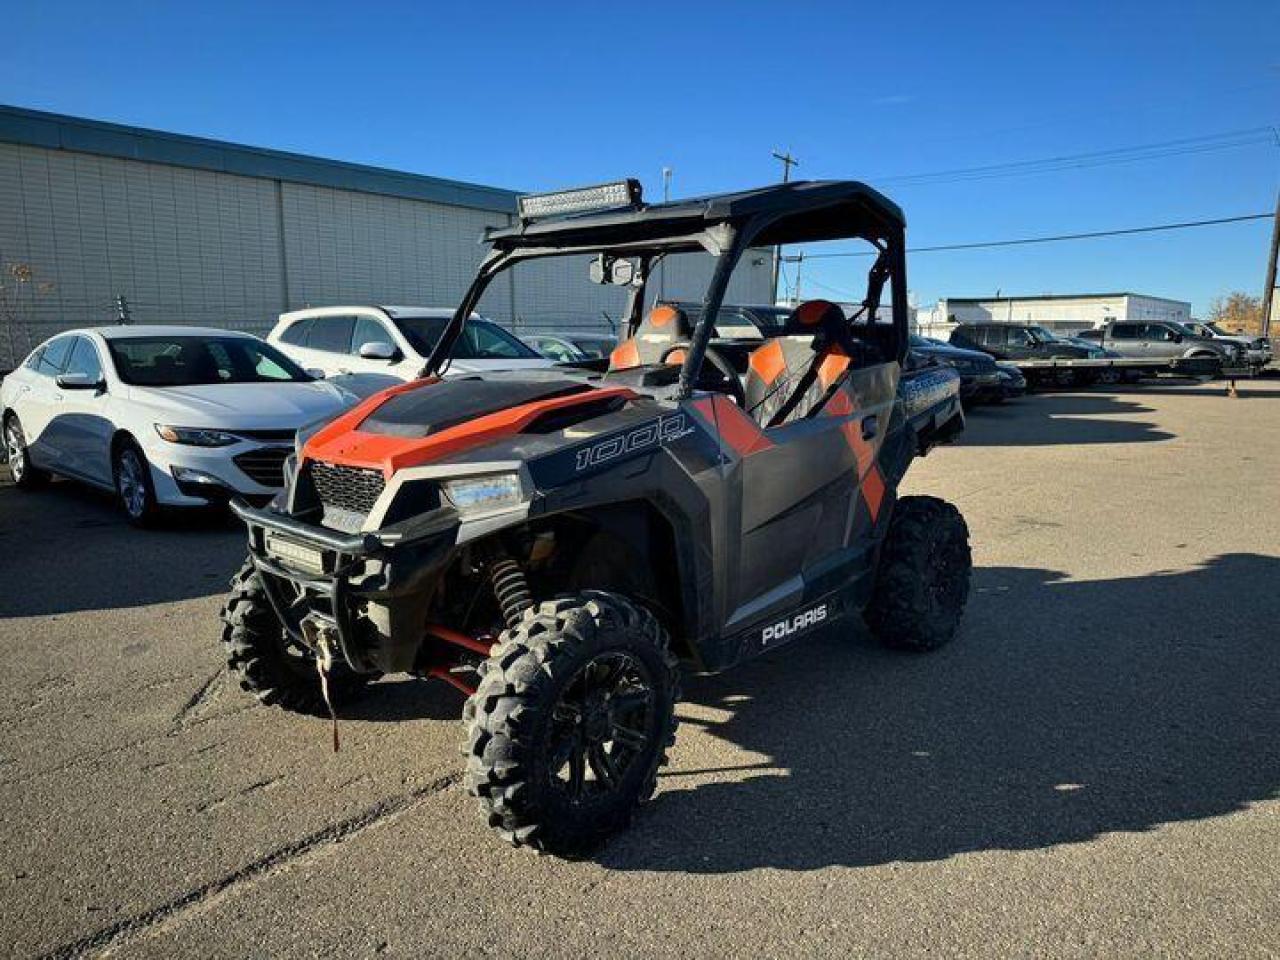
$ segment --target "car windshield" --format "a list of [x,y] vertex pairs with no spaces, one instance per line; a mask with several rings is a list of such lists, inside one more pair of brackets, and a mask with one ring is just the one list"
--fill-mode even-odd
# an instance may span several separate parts
[[1032,326],[1027,329],[1034,341],[1045,343],[1056,341],[1059,338],[1046,328],[1039,326]]
[[[468,320],[452,351],[452,358],[456,360],[490,360],[539,359],[540,355],[516,337],[494,323],[481,319],[473,318]],[[400,317],[394,319],[395,324],[419,355],[425,358],[430,354],[449,321],[447,317]]]
[[590,359],[607,357],[611,351],[616,345],[616,341],[611,338],[573,338],[572,343],[584,357]]
[[910,345],[914,347],[923,347],[927,348],[935,345],[930,340],[920,335],[912,334],[909,338]]
[[1216,322],[1213,322],[1202,325],[1214,335],[1223,336],[1231,336],[1228,332],[1220,327]]
[[290,382],[306,382],[312,379],[304,370],[272,346],[251,337],[187,336],[145,336],[108,339],[108,346],[119,378],[126,384],[153,387],[172,387],[211,384]]

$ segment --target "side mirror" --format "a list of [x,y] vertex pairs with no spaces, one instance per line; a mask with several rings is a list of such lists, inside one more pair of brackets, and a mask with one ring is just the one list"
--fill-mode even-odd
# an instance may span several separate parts
[[318,368],[306,368],[305,372],[314,379],[319,380],[325,379],[326,375],[325,370]]
[[1173,342],[1178,343],[1182,343],[1184,340],[1184,336],[1181,334],[1175,333],[1173,337]]
[[96,390],[105,387],[105,382],[100,378],[96,379],[84,372],[74,372],[59,375],[56,379],[57,384],[60,388],[68,390]]
[[358,351],[360,357],[366,359],[394,361],[400,358],[400,352],[394,345],[385,341],[370,341],[361,345]]

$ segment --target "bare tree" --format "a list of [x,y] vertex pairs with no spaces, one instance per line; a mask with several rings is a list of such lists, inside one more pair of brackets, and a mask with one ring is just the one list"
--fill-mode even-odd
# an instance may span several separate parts
[[1210,320],[1218,324],[1225,330],[1253,334],[1261,334],[1262,311],[1260,298],[1236,291],[1213,300],[1210,306]]
[[[20,350],[16,341],[17,328],[21,326],[28,330],[32,320],[31,313],[35,298],[50,293],[53,289],[53,283],[38,280],[30,263],[18,261],[7,261],[0,258],[0,322],[3,326],[7,347],[7,356],[0,357],[0,370],[16,362],[21,353],[25,353],[25,349]],[[30,333],[27,332],[25,347],[30,347]]]

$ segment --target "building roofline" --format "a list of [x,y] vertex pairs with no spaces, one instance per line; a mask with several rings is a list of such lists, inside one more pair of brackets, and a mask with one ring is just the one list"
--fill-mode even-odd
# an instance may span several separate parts
[[1098,299],[1124,297],[1141,297],[1149,299],[1181,304],[1189,304],[1189,301],[1129,291],[1118,292],[1061,294],[1012,295],[976,297],[942,297],[949,303],[972,303],[1040,300],[1069,300]]
[[28,109],[0,104],[0,142],[47,148],[368,193],[506,213],[516,212],[517,191],[323,158]]

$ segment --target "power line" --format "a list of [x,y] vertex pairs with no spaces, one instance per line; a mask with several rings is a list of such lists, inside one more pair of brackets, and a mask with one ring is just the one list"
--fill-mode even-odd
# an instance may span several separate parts
[[1275,126],[1260,126],[1238,130],[1140,145],[1074,154],[914,174],[894,175],[872,178],[873,182],[920,185],[982,180],[1006,176],[1019,176],[1088,168],[1216,151],[1266,143],[1280,144],[1280,134]]
[[[1215,225],[1270,219],[1274,214],[1263,213],[1228,217],[1089,232],[989,241],[945,244],[906,248],[908,253],[936,252],[1003,247],[1100,238],[1196,228]],[[824,253],[805,253],[806,259],[826,259],[852,257],[863,257],[875,255],[878,251],[843,251]]]

